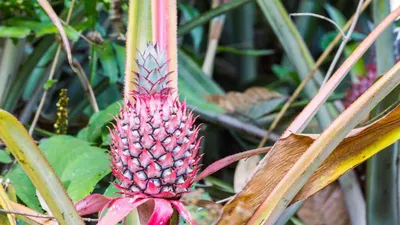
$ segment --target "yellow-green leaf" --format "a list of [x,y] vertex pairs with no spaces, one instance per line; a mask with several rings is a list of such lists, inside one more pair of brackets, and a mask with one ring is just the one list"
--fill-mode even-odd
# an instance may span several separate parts
[[[12,210],[12,208],[9,202],[9,198],[4,188],[3,187],[2,183],[0,183],[0,205],[3,209],[8,210]],[[16,223],[15,216],[12,214],[7,214],[8,222],[11,225],[16,225]]]
[[22,124],[13,116],[9,113],[3,110],[0,110],[0,139],[5,143],[9,150],[14,156],[20,164],[34,185],[39,191],[48,205],[60,225],[67,224],[84,224],[84,223],[78,214],[71,200],[65,191],[63,186],[54,171],[49,164],[40,150],[36,145]]

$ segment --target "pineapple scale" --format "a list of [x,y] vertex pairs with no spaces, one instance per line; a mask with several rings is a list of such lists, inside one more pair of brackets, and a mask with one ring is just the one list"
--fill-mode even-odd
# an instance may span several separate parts
[[142,194],[153,197],[172,198],[178,197],[183,193],[187,192],[192,184],[199,167],[200,156],[198,156],[198,151],[200,142],[197,138],[199,127],[194,126],[195,119],[192,112],[187,112],[185,102],[181,103],[170,95],[168,90],[166,94],[158,92],[151,94],[145,94],[133,93],[134,103],[127,102],[125,107],[120,110],[120,114],[115,119],[116,122],[111,133],[112,142],[111,150],[113,169],[113,173],[120,181],[118,187],[126,193],[137,194]]

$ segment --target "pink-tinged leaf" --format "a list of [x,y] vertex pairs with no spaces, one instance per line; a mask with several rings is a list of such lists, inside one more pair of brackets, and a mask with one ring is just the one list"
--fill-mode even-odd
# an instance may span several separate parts
[[196,223],[194,219],[192,218],[190,213],[185,207],[182,202],[178,201],[171,201],[171,203],[182,217],[191,225],[196,225]]
[[199,174],[194,180],[194,182],[196,182],[212,174],[229,165],[242,159],[243,159],[256,155],[268,153],[271,148],[272,147],[264,147],[266,148],[261,148],[247,151],[229,156],[226,157],[215,162],[210,165]]
[[99,194],[93,194],[86,197],[77,203],[75,205],[78,212],[81,216],[90,214],[101,211],[105,205],[107,205],[112,199],[103,195]]
[[138,212],[140,223],[141,224],[148,224],[151,216],[154,210],[154,200],[152,199],[139,206],[137,210]]
[[39,3],[43,9],[47,14],[50,18],[59,31],[60,34],[66,50],[69,63],[72,64],[72,57],[70,45],[65,31],[61,23],[59,18],[48,1],[46,0],[38,0]]
[[103,218],[99,221],[98,225],[114,225],[121,221],[122,220],[130,213],[136,208],[140,205],[149,200],[147,199],[142,199],[138,200],[135,198],[128,197],[126,198],[121,198],[116,200],[112,203],[110,208],[109,210]]
[[173,213],[173,210],[170,201],[168,201],[164,199],[154,199],[154,204],[155,202],[153,213],[150,218],[148,225],[167,225]]

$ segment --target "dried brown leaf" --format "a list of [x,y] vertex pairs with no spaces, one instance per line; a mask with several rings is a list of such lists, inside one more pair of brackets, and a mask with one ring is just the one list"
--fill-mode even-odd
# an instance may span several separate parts
[[343,193],[340,188],[339,184],[336,182],[329,185],[317,193],[306,200],[300,209],[297,214],[300,219],[307,225],[346,225],[350,224],[349,216],[346,207]]
[[[356,129],[349,134],[316,171],[296,196],[292,202],[306,199],[337,179],[347,171],[353,168],[396,141],[400,138],[400,105],[387,115],[368,126]],[[256,172],[241,192],[237,194],[235,198],[225,206],[223,214],[218,224],[230,224],[234,216],[240,208],[239,205],[245,202],[248,217],[244,215],[240,217],[240,220],[235,221],[235,224],[245,224],[254,213],[260,204],[261,204],[287,172],[316,139],[317,135],[292,134],[287,137],[280,140],[276,143],[266,157],[259,164],[260,169]]]
[[210,95],[206,97],[206,100],[213,102],[224,108],[229,113],[234,113],[253,108],[256,105],[276,99],[281,99],[285,97],[276,92],[271,91],[265,88],[259,87],[253,87],[248,89],[244,92],[229,92],[224,95]]
[[255,155],[255,156],[248,157],[250,158],[240,160],[236,167],[234,177],[234,189],[236,193],[242,190],[248,180],[253,174],[254,173],[258,163],[259,163],[260,159],[259,155]]

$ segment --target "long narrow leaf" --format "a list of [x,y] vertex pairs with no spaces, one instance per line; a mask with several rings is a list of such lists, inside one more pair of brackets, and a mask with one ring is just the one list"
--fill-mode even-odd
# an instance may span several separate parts
[[135,76],[134,72],[136,67],[135,62],[137,47],[138,24],[139,22],[138,16],[139,12],[139,1],[131,0],[129,1],[128,18],[127,36],[126,41],[126,53],[125,74],[125,78],[124,97],[131,100],[129,93],[134,90],[134,82]]
[[75,224],[78,225],[84,223],[78,214],[70,198],[66,193],[64,188],[54,171],[49,164],[40,150],[36,145],[24,127],[18,121],[18,120],[6,111],[0,110],[0,139],[4,142],[11,152],[21,165],[32,182],[39,191],[47,204],[59,223],[63,225]]

